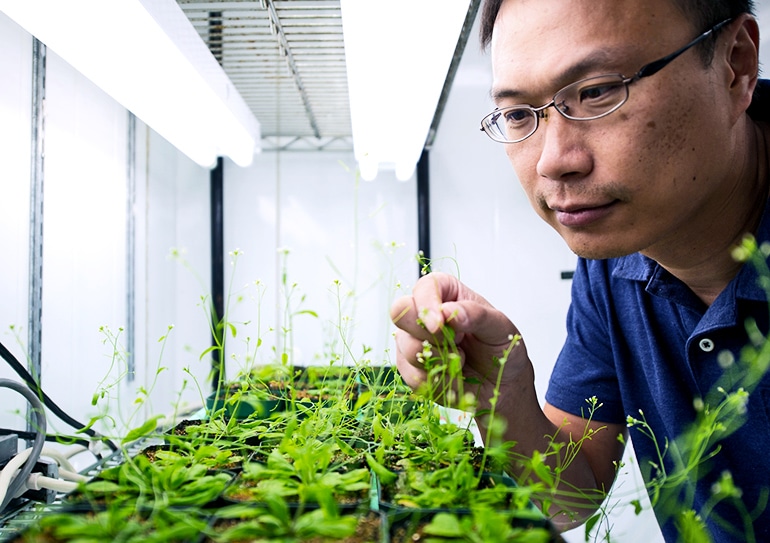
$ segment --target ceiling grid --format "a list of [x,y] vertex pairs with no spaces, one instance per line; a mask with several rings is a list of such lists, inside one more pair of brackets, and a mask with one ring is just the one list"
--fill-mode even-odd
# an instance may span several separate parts
[[226,0],[218,1],[176,0],[262,126],[262,150],[353,149],[340,0]]

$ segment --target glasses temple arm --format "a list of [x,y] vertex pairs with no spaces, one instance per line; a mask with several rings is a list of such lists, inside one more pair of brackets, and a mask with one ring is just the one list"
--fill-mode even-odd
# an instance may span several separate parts
[[686,51],[706,39],[709,35],[714,34],[734,19],[730,18],[717,24],[697,37],[691,42],[674,52],[662,58],[652,62],[644,66],[631,78],[629,82],[653,75]]

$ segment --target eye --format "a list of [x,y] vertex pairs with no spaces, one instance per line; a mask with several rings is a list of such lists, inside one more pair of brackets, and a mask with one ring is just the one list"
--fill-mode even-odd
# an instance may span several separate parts
[[532,114],[530,110],[525,108],[513,108],[504,112],[504,118],[508,124],[520,124],[528,122],[532,118]]
[[599,104],[616,100],[618,95],[622,93],[624,84],[616,82],[605,83],[586,86],[578,89],[577,98],[580,103]]

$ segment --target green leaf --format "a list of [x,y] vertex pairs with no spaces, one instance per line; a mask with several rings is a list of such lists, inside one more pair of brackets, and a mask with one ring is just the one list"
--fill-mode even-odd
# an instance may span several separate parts
[[539,451],[535,451],[531,458],[532,468],[535,473],[544,483],[552,488],[555,484],[551,468],[548,464],[545,463],[545,458]]
[[215,350],[219,349],[219,347],[217,346],[211,346],[203,351],[198,359],[201,360],[208,354]]
[[373,393],[371,390],[367,390],[359,395],[356,401],[355,405],[353,409],[354,412],[358,412],[361,408],[369,402],[373,395]]
[[390,470],[375,460],[375,458],[370,454],[366,452],[366,461],[370,468],[380,480],[382,484],[387,485],[393,483],[397,478],[397,473]]
[[163,415],[157,415],[145,421],[140,427],[135,428],[128,432],[121,442],[122,445],[136,440],[142,437],[144,437],[153,432],[157,429],[159,419],[163,418]]
[[455,515],[443,512],[436,514],[428,525],[424,529],[424,533],[432,535],[453,538],[462,533],[462,528],[458,519]]
[[340,540],[350,536],[354,533],[357,522],[357,518],[353,516],[333,517],[327,516],[321,508],[302,515],[296,522],[295,527],[298,534],[305,537],[315,535],[336,540]]
[[600,520],[601,516],[600,514],[596,514],[591,517],[586,521],[584,529],[585,537],[585,541],[589,541],[591,539],[590,534],[592,530],[599,520]]

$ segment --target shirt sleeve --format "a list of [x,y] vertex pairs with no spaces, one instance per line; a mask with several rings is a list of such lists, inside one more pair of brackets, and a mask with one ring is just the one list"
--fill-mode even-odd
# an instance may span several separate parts
[[589,398],[596,397],[600,406],[593,415],[594,420],[610,423],[625,423],[626,419],[622,403],[614,360],[613,318],[617,318],[612,309],[610,284],[611,280],[610,262],[606,261],[590,261],[580,258],[573,278],[571,303],[567,317],[567,338],[554,367],[546,394],[547,402],[562,410],[585,418],[589,417]]

